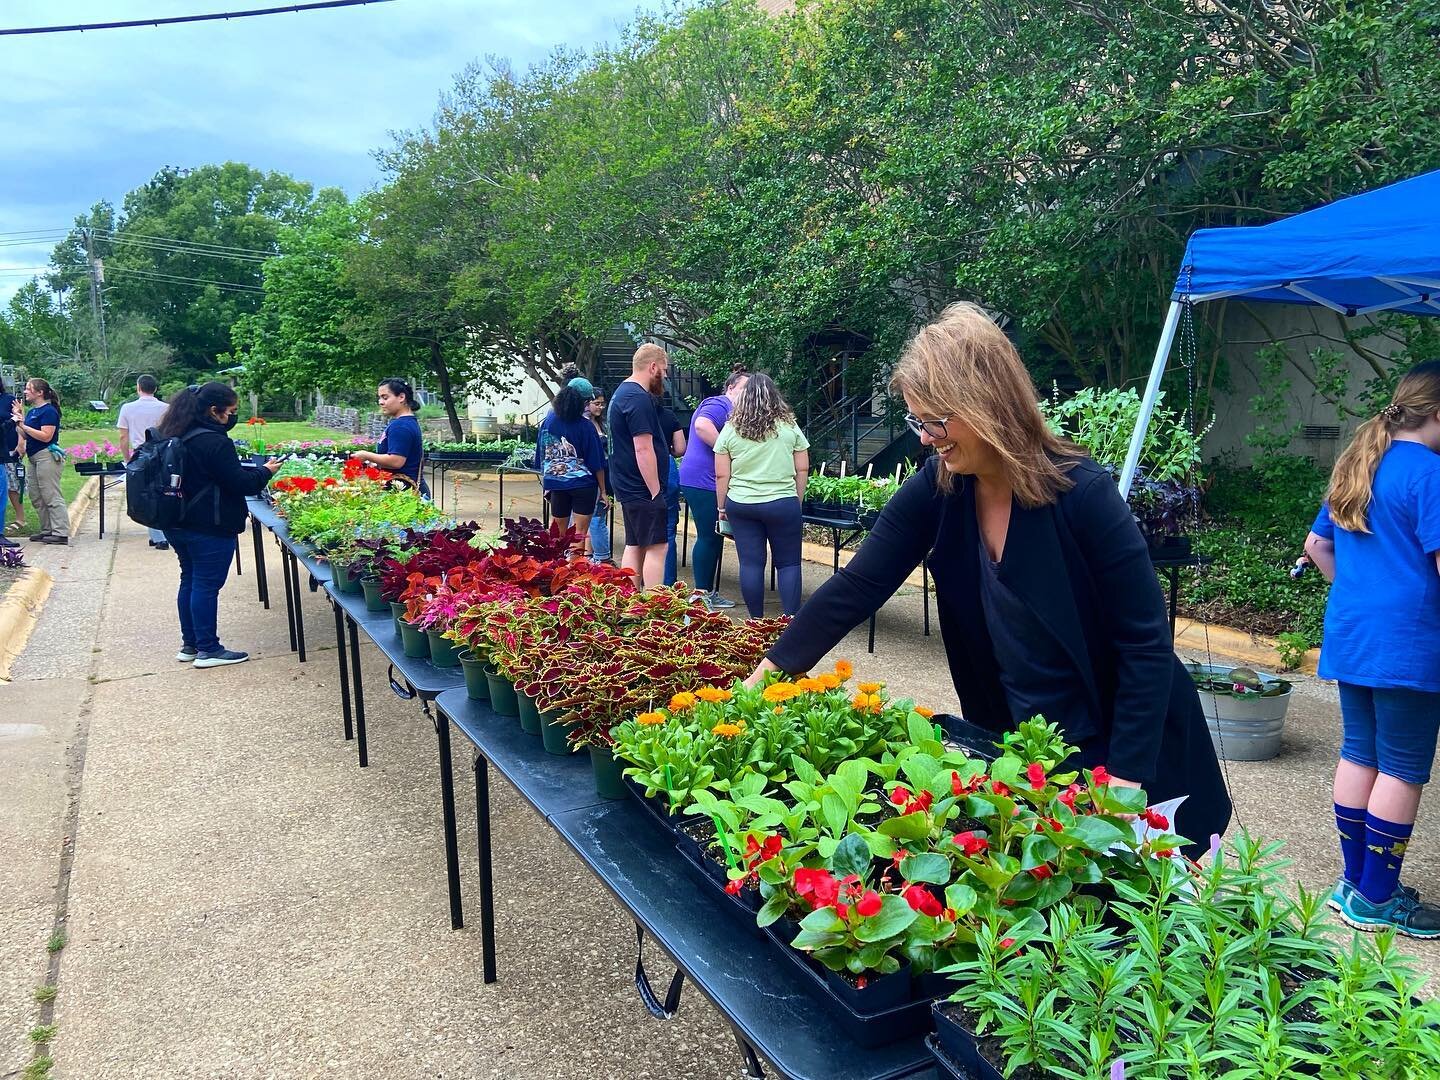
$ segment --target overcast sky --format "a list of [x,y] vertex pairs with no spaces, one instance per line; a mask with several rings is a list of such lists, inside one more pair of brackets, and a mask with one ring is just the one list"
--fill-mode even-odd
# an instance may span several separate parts
[[[382,4],[186,25],[41,35],[0,36],[0,305],[29,277],[21,268],[45,265],[54,241],[14,243],[20,231],[64,229],[101,197],[116,203],[165,165],[188,167],[232,159],[358,195],[378,182],[370,151],[389,143],[388,132],[425,126],[454,75],[470,61],[504,56],[519,70],[543,59],[557,45],[587,46],[615,38],[645,0],[395,0]],[[278,7],[284,0],[2,0],[0,29]]]

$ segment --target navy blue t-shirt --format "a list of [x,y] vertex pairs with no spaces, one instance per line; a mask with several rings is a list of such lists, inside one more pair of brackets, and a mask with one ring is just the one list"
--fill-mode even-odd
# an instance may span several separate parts
[[605,467],[605,459],[599,436],[590,420],[586,416],[570,422],[561,420],[551,411],[540,424],[534,465],[541,473],[543,490],[574,490],[598,483],[596,474]]
[[12,418],[14,396],[8,393],[0,393],[0,462],[9,462],[17,459],[16,450],[18,446],[18,427]]
[[397,417],[391,420],[387,426],[384,435],[377,446],[377,454],[398,454],[405,458],[404,465],[391,471],[407,476],[418,485],[422,465],[423,441],[420,425],[414,415]]
[[660,489],[664,491],[669,450],[661,424],[659,410],[653,396],[638,384],[627,380],[614,391],[608,409],[611,450],[609,460],[608,486],[621,505],[650,501],[653,497],[638,469],[634,444],[636,438],[648,434],[652,437]]
[[50,441],[42,441],[33,435],[27,434],[27,457],[33,458],[38,453],[47,449],[51,445],[59,442],[61,417],[59,410],[51,403],[47,402],[26,412],[25,425],[32,429],[39,429],[54,424],[55,430]]
[[1334,542],[1335,576],[1327,602],[1319,676],[1366,687],[1440,691],[1440,575],[1434,554],[1440,550],[1440,456],[1418,442],[1394,441],[1380,461],[1372,481],[1372,499],[1366,518],[1370,533],[1352,532],[1336,525],[1323,504],[1311,531]]

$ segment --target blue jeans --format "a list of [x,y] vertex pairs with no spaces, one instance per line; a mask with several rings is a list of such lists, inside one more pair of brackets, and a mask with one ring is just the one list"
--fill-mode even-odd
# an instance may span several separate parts
[[1440,729],[1440,693],[1401,688],[1370,688],[1340,681],[1339,686],[1343,733],[1341,758],[1356,765],[1372,769],[1410,784],[1423,785],[1429,781]]
[[612,499],[603,511],[598,507],[589,524],[589,534],[591,545],[591,557],[593,561],[607,561],[613,558],[609,519],[610,507],[614,505]]
[[177,605],[183,645],[202,654],[220,652],[223,648],[218,637],[218,595],[228,576],[230,565],[236,551],[236,538],[217,536],[186,529],[168,529],[164,534],[177,555],[180,565],[180,578]]
[[664,584],[668,586],[675,584],[677,577],[677,550],[676,541],[680,511],[680,490],[678,465],[676,461],[672,456],[664,494],[667,510],[667,551],[664,567]]
[[717,571],[723,547],[722,537],[715,531],[718,517],[715,489],[687,486],[683,488],[686,503],[690,510],[691,520],[695,528],[695,539],[691,554],[692,565],[691,569],[696,588],[706,592],[713,592],[717,587]]

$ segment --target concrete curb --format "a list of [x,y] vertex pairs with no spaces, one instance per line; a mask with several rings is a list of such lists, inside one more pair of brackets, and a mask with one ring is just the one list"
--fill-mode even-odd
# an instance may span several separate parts
[[103,480],[98,476],[92,476],[80,490],[70,504],[68,509],[69,525],[69,534],[73,541],[90,507],[97,497],[99,484]]
[[40,567],[29,567],[0,599],[0,682],[9,682],[11,664],[20,654],[28,640],[53,583],[51,575]]

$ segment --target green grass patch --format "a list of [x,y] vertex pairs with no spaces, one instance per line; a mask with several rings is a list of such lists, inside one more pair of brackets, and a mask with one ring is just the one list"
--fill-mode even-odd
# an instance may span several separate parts
[[58,992],[58,987],[53,984],[45,984],[34,989],[33,996],[34,1000],[38,1003],[43,1004],[51,1003],[56,999]]
[[57,953],[63,949],[67,943],[67,936],[62,932],[56,932],[50,936],[46,944],[47,952],[53,954]]
[[28,1064],[21,1075],[24,1080],[44,1080],[49,1077],[54,1065],[54,1059],[48,1055],[35,1058]]
[[58,1030],[58,1025],[53,1023],[44,1025],[37,1025],[28,1031],[28,1037],[33,1044],[40,1045],[49,1043],[53,1040]]

